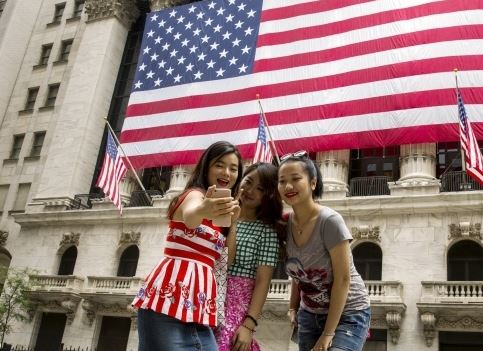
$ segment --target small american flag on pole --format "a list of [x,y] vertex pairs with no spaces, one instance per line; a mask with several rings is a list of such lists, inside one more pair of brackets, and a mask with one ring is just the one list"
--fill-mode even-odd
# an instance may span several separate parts
[[259,118],[259,123],[257,139],[256,146],[255,154],[253,159],[253,163],[262,162],[271,163],[273,158],[272,152],[270,146],[267,141],[265,125],[263,115],[261,111]]
[[460,121],[459,126],[461,146],[464,151],[465,159],[464,161],[465,165],[466,173],[483,186],[483,157],[478,145],[478,142],[474,134],[470,121],[468,120],[465,108],[461,94],[459,90],[457,90],[457,98],[459,119]]
[[119,154],[118,149],[110,130],[108,130],[106,152],[99,178],[98,177],[97,186],[101,188],[106,195],[122,213],[122,208],[119,191],[119,183],[124,177],[127,171],[127,169],[123,160]]

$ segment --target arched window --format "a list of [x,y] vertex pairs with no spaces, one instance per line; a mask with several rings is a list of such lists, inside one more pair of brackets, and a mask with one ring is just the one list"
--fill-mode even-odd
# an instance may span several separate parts
[[136,245],[132,245],[125,249],[121,255],[118,269],[117,276],[122,277],[133,277],[136,273],[139,256],[139,250]]
[[382,280],[382,251],[379,246],[373,243],[366,242],[356,246],[353,250],[354,263],[358,272],[364,280]]
[[58,273],[58,275],[72,275],[74,270],[75,265],[77,256],[77,248],[74,246],[70,246],[63,254],[60,263]]
[[448,281],[483,281],[483,270],[481,269],[483,266],[483,247],[477,243],[469,240],[463,240],[453,245],[448,252],[447,261],[447,277]]

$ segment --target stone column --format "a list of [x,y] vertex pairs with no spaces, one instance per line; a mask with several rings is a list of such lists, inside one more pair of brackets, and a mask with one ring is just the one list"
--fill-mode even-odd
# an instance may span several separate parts
[[348,191],[348,186],[347,182],[348,178],[348,172],[350,152],[349,150],[332,150],[328,151],[318,152],[316,156],[316,161],[321,170],[324,188],[323,193],[323,200],[345,198]]
[[75,194],[88,193],[94,171],[104,129],[104,118],[108,112],[129,28],[139,15],[135,2],[130,0],[87,0],[85,10],[88,18],[85,30],[80,40],[77,56],[72,58],[74,62],[69,78],[61,83],[61,91],[64,91],[64,97],[61,105],[56,107],[55,120],[49,132],[53,134],[50,147],[37,193],[34,197],[34,202],[40,203],[52,198],[68,205]]
[[167,192],[167,195],[175,195],[180,192],[184,189],[195,166],[181,165],[182,166],[174,166],[172,172],[170,182],[170,187]]
[[138,183],[134,175],[131,170],[129,170],[126,175],[124,179],[122,180],[120,184],[119,189],[121,200],[122,203],[127,204],[131,201],[130,200],[132,192],[138,189],[140,190],[139,187]]
[[436,144],[432,143],[426,143],[424,144],[412,144],[400,146],[400,179],[394,184],[390,183],[391,195],[395,195],[424,194],[439,193],[439,181],[435,178],[436,170]]

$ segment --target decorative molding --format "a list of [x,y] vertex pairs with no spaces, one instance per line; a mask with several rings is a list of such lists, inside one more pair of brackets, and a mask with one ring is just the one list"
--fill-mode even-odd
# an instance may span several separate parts
[[352,227],[351,231],[354,239],[363,240],[367,240],[379,242],[381,241],[380,236],[380,227],[378,226],[359,225],[358,227]]
[[122,231],[121,236],[119,241],[119,245],[130,245],[134,244],[135,245],[139,245],[140,239],[140,232],[135,232],[132,230],[129,231],[123,232]]
[[424,312],[426,313],[421,314],[420,318],[423,324],[425,340],[426,340],[426,344],[429,348],[430,347],[432,346],[435,334],[436,320],[434,313],[428,312]]
[[6,244],[9,234],[7,231],[1,230],[0,231],[0,246],[4,247]]
[[401,313],[396,311],[390,311],[392,312],[387,312],[386,317],[386,323],[387,323],[391,340],[394,345],[398,344],[398,340],[399,340],[402,317]]
[[189,3],[192,1],[186,0],[149,0],[150,6],[151,11],[158,11],[163,9],[166,8],[180,5]]
[[84,317],[85,315],[84,323],[88,325],[88,326],[92,326],[93,323],[98,309],[98,304],[88,300],[84,300],[82,303],[82,308],[84,311]]
[[50,311],[58,313],[65,313],[67,318],[67,324],[71,325],[75,317],[76,311],[79,304],[80,300],[79,298],[65,298],[67,299],[56,300],[42,301],[37,299],[32,302],[32,306],[27,312],[29,316],[29,321],[32,321],[34,316],[38,309],[45,311]]
[[85,11],[88,17],[87,22],[106,19],[107,18],[116,17],[126,28],[130,28],[132,24],[136,21],[140,13],[135,1],[129,0],[87,0],[85,6]]
[[79,245],[80,233],[68,232],[67,232],[62,235],[62,238],[59,244],[59,247],[74,245],[77,246]]
[[481,232],[481,223],[475,223],[473,224],[469,222],[461,222],[458,224],[449,224],[449,231],[448,239],[451,240],[462,238],[470,238],[478,240],[483,240],[483,236]]
[[[108,315],[120,315],[127,316],[132,318],[136,318],[137,314],[136,310],[131,307],[130,303],[124,304],[117,303],[111,304],[107,304],[103,303],[95,302],[89,299],[85,299],[82,303],[82,307],[85,312],[85,317],[84,322],[91,327],[97,314]],[[136,325],[131,328],[137,328],[137,320]]]
[[483,331],[483,319],[477,320],[472,318],[468,316],[463,317],[459,319],[453,319],[449,318],[442,316],[437,319],[436,327],[443,329],[472,330],[478,330]]

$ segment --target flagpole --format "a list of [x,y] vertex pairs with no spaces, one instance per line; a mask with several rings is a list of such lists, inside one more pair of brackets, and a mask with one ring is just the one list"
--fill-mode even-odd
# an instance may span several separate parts
[[107,117],[104,117],[105,121],[107,126],[111,132],[112,135],[123,154],[127,161],[139,185],[144,192],[146,192],[146,190],[143,185],[138,176],[130,160],[127,156],[120,143],[114,131],[110,125],[110,123],[108,121]]
[[275,143],[270,129],[262,106],[260,98],[260,94],[256,94],[256,96],[259,106],[261,114],[264,120],[265,125],[267,129],[270,139],[276,160],[277,160],[277,164],[280,165],[280,161]]
[[[465,154],[463,148],[461,144],[461,139],[460,141],[460,145],[461,159],[461,163],[462,171],[466,172],[466,161]],[[454,68],[455,80],[456,88],[457,102],[458,100],[458,94],[459,90],[458,81],[458,69],[456,68]],[[461,120],[460,122],[458,118],[459,123],[461,123]]]

